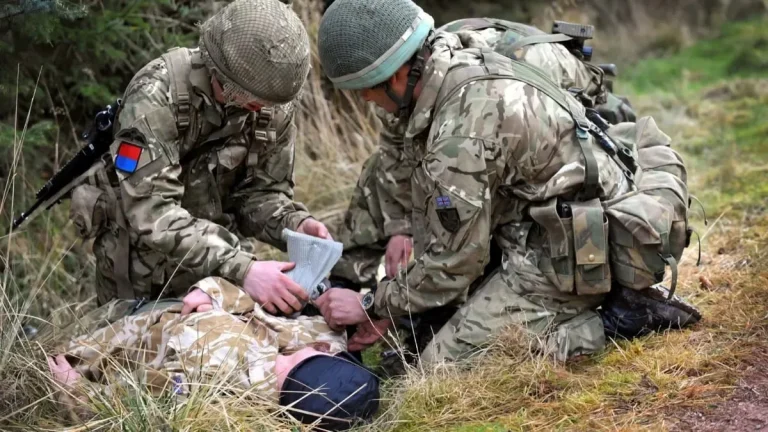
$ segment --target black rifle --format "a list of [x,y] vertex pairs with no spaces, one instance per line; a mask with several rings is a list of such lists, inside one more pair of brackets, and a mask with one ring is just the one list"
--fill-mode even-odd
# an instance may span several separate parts
[[96,114],[93,124],[88,132],[84,133],[82,138],[86,140],[86,145],[81,148],[74,157],[67,162],[36,194],[36,201],[28,210],[24,212],[13,222],[12,229],[16,229],[38,209],[43,204],[47,210],[60,202],[64,195],[78,184],[81,177],[108,151],[113,141],[113,126],[117,112],[122,104],[121,99],[117,99],[114,105],[107,105],[106,109]]

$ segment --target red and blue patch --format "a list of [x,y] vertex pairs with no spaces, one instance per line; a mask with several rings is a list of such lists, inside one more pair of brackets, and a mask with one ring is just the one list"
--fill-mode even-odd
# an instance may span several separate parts
[[118,148],[115,160],[115,167],[123,172],[132,173],[136,171],[143,148],[139,146],[125,142],[121,142]]

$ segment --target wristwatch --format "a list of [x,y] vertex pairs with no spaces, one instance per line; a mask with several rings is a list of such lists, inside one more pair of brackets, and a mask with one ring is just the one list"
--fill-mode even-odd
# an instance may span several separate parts
[[376,320],[380,318],[375,312],[375,305],[374,307],[375,299],[375,295],[373,291],[370,291],[363,295],[361,302],[364,310],[371,320]]

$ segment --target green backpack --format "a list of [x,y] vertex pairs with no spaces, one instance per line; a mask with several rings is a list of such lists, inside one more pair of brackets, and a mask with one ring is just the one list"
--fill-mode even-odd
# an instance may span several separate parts
[[[494,28],[505,32],[493,50],[509,59],[518,60],[516,52],[522,48],[541,43],[560,43],[567,44],[574,40],[573,37],[560,33],[547,33],[535,27],[519,23],[493,18],[467,18],[451,22],[437,29],[437,31],[456,32],[465,30],[470,31],[479,31],[489,28]],[[577,53],[575,55],[582,60],[583,64],[598,78],[598,82],[604,83],[601,94],[592,96],[604,97],[604,102],[598,104],[594,107],[601,116],[613,124],[636,121],[636,115],[631,105],[626,97],[618,96],[611,91],[612,83],[604,78],[607,72],[601,67],[590,63]],[[615,70],[610,73],[615,76]],[[572,52],[571,47],[566,46]]]
[[[509,59],[487,49],[465,49],[483,59],[483,64],[459,66],[448,73],[437,98],[435,112],[439,111],[446,100],[470,82],[489,79],[514,79],[537,88],[569,112],[577,126],[576,133],[585,163],[584,201],[562,203],[556,199],[532,205],[529,211],[532,218],[550,235],[550,245],[544,245],[549,259],[541,260],[538,267],[564,292],[579,294],[596,294],[610,291],[613,281],[631,289],[642,290],[663,280],[668,266],[672,270],[671,298],[676,287],[677,265],[693,234],[688,221],[690,203],[685,165],[680,155],[670,147],[671,139],[659,129],[651,117],[643,117],[635,123],[609,124],[552,81],[540,70],[526,63]],[[602,202],[597,198],[598,168],[593,151],[593,141],[621,167],[632,188],[630,192]],[[562,208],[568,208],[568,214],[563,214]]]

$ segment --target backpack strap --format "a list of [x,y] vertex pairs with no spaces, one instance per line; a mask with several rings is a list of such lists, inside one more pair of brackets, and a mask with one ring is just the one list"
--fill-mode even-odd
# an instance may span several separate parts
[[574,98],[554,84],[542,71],[528,64],[510,59],[488,49],[465,49],[464,52],[473,52],[483,59],[483,65],[464,66],[457,68],[450,72],[452,81],[449,86],[443,85],[438,94],[435,105],[435,113],[439,112],[446,100],[466,85],[473,81],[503,78],[517,80],[528,84],[544,93],[569,113],[576,124],[576,135],[585,163],[585,175],[583,188],[586,200],[597,197],[597,190],[599,183],[599,175],[597,162],[589,142],[589,138],[591,127],[597,129],[586,117],[584,107]]
[[[481,20],[488,24],[482,27],[464,26],[462,27],[471,30],[481,30],[487,28],[495,28],[501,30],[505,30],[513,32],[519,36],[526,37],[537,35],[543,35],[548,34],[543,31],[533,26],[505,20],[492,18],[482,18]],[[480,23],[478,21],[473,21],[472,24]]]
[[161,56],[166,64],[170,78],[170,82],[172,99],[177,108],[177,129],[180,136],[189,128],[191,106],[190,93],[187,72],[191,58],[188,49],[184,48],[173,48]]
[[[622,145],[617,143],[604,132],[610,126],[593,110],[586,109],[580,101],[557,85],[540,69],[525,62],[513,60],[510,64],[514,73],[514,79],[524,82],[541,91],[551,98],[570,114],[577,125],[576,131],[585,160],[585,169],[589,170],[590,166],[593,162],[594,183],[596,188],[598,182],[596,162],[586,139],[587,132],[593,136],[596,142],[617,164],[622,170],[624,175],[630,183],[634,183],[634,173],[637,167],[632,151]],[[505,62],[505,58],[498,58],[497,53],[491,53],[495,56],[489,56],[486,51],[483,55],[485,61],[500,62]],[[589,193],[588,180],[590,173],[586,173],[585,188]]]
[[[114,277],[117,291],[117,297],[121,299],[135,299],[135,294],[130,277],[129,265],[130,261],[130,243],[128,227],[122,205],[115,205],[115,223],[117,228],[115,236],[117,240],[117,247],[115,253],[113,264]],[[95,174],[101,184],[106,185],[105,190],[109,197],[111,202],[118,203],[119,201],[118,196],[112,186],[113,182],[109,177],[110,173],[114,173],[113,163],[109,153],[105,153],[95,166],[100,164],[101,168],[95,168]]]
[[498,51],[501,54],[511,58],[516,51],[527,46],[542,43],[559,43],[568,41],[573,39],[571,37],[563,34],[538,34],[524,37]]
[[276,129],[273,120],[275,113],[274,108],[268,107],[262,107],[257,116],[254,123],[254,136],[257,141],[272,143],[276,142]]

